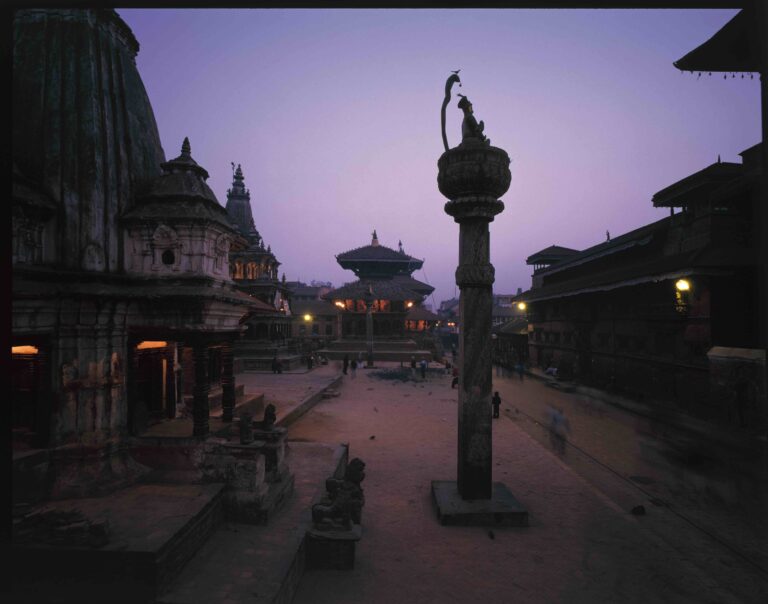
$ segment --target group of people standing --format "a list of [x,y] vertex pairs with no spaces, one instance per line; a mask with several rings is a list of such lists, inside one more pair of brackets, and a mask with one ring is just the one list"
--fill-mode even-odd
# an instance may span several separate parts
[[350,361],[349,355],[345,354],[343,361],[343,365],[342,370],[344,375],[347,375],[351,369],[351,378],[355,380],[357,367],[363,362],[359,360],[360,355],[358,355],[358,358],[353,359]]

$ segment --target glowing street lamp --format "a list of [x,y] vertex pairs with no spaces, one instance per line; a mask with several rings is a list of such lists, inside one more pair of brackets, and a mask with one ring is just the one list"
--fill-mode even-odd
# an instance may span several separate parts
[[527,310],[527,306],[525,302],[519,302],[517,305],[518,310],[523,311]]
[[305,314],[303,317],[303,318],[306,322],[310,322],[312,319],[312,315],[308,314]]
[[676,289],[681,292],[685,292],[689,291],[691,286],[689,281],[685,279],[679,279],[675,284]]
[[407,301],[406,303],[406,307],[409,308],[413,307],[414,303],[411,301]]

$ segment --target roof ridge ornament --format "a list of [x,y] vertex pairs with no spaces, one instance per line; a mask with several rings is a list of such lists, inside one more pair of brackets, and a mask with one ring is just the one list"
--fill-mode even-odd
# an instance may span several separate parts
[[375,229],[374,228],[372,235],[372,240],[371,245],[375,247],[376,247],[380,245],[378,239],[377,234]]
[[181,157],[187,159],[191,159],[191,146],[188,137],[185,137],[181,148]]

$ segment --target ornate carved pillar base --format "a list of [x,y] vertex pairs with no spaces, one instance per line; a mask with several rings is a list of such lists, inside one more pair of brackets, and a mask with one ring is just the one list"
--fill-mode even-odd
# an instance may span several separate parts
[[204,343],[194,343],[193,348],[194,374],[193,401],[193,437],[203,439],[207,437],[209,432],[209,401],[208,397],[209,393],[208,372],[208,346]]
[[222,375],[221,379],[222,389],[222,421],[227,422],[232,422],[236,402],[235,387],[235,379],[233,371],[234,360],[233,357],[233,348],[231,342],[225,342],[222,347]]

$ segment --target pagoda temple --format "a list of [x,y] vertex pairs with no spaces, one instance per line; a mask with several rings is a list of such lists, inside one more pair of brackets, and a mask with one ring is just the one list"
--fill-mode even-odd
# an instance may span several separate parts
[[371,244],[336,255],[337,262],[345,269],[353,271],[358,279],[326,294],[325,298],[333,301],[336,306],[343,310],[341,317],[341,332],[344,339],[366,338],[366,299],[371,299],[373,318],[373,334],[375,338],[392,338],[405,337],[405,322],[408,311],[419,304],[435,289],[430,286],[413,278],[411,274],[422,267],[424,261],[408,255],[404,252],[400,242],[398,251],[381,245],[374,229]]

